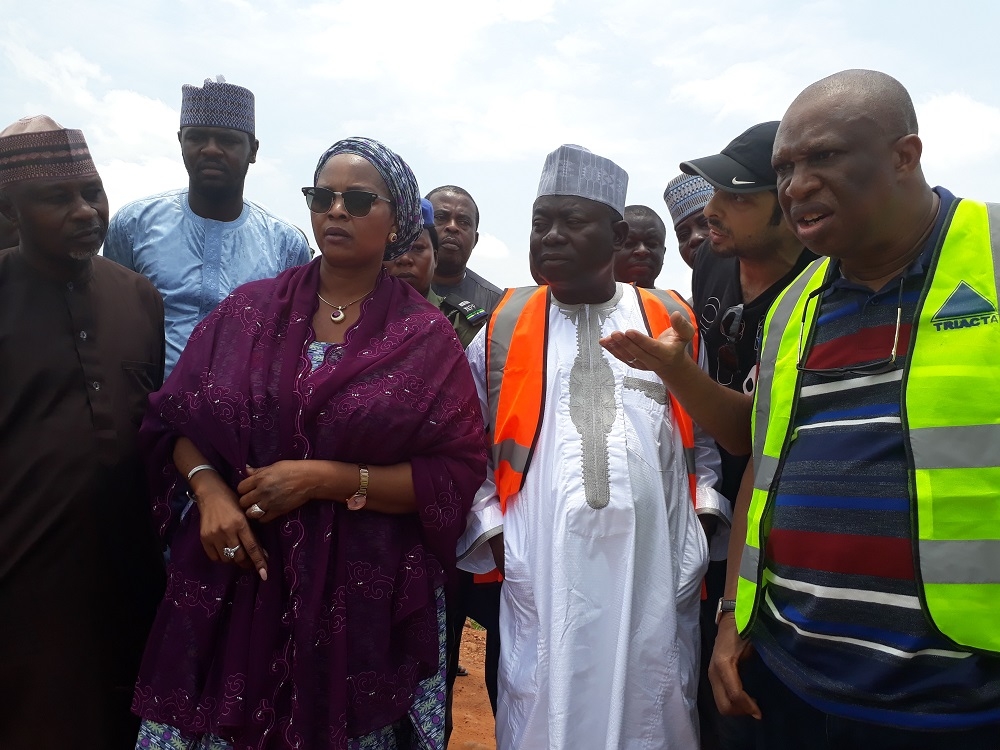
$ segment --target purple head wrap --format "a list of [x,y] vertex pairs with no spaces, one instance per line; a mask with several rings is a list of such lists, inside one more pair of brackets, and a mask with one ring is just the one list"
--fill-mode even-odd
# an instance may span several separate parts
[[320,158],[314,173],[314,186],[325,163],[333,156],[344,153],[358,155],[367,160],[378,172],[387,186],[393,201],[397,228],[397,239],[386,246],[384,260],[393,260],[406,252],[422,232],[421,196],[415,175],[403,159],[378,141],[361,137],[342,139],[332,145]]

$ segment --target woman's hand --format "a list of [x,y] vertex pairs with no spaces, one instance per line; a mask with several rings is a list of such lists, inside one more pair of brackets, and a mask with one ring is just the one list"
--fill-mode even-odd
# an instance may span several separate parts
[[[201,521],[200,531],[201,541],[206,554],[213,561],[223,563],[234,563],[244,568],[257,570],[262,580],[267,580],[266,558],[240,508],[236,494],[219,480],[212,483],[210,488],[196,494]],[[226,554],[227,549],[236,553],[231,557]]]
[[[262,468],[246,467],[248,477],[238,485],[239,503],[248,518],[266,523],[291,512],[312,499],[344,503],[360,488],[360,471],[359,464],[325,460],[284,460]],[[365,510],[390,514],[414,513],[418,511],[410,462],[387,466],[369,466],[369,482]]]
[[237,491],[240,496],[238,502],[247,517],[265,523],[269,522],[298,508],[316,496],[316,483],[312,477],[312,467],[317,462],[300,460],[283,460],[262,468],[245,467],[248,477],[238,484]]

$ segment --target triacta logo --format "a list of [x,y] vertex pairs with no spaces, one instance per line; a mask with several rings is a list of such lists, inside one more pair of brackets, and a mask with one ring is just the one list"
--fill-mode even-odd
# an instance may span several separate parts
[[937,331],[976,327],[1000,322],[996,307],[987,299],[965,282],[961,281],[942,306],[932,318],[932,322]]

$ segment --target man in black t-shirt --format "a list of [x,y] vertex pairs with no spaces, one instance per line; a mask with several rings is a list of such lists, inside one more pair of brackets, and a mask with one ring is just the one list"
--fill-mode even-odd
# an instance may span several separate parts
[[[693,279],[693,302],[710,368],[706,375],[685,352],[695,331],[680,315],[671,317],[672,326],[656,340],[639,331],[615,332],[600,342],[616,357],[636,368],[654,371],[701,427],[718,441],[722,458],[722,494],[734,504],[750,454],[750,414],[758,364],[759,330],[770,304],[815,256],[803,247],[786,223],[777,200],[777,177],[771,166],[771,154],[779,122],[768,122],[751,127],[718,154],[682,163],[682,172],[703,177],[716,190],[703,211],[709,226],[709,238],[696,255]],[[709,529],[711,560],[706,581],[709,596],[702,608],[702,669],[698,700],[703,750],[754,748],[753,719],[722,717],[718,713],[707,676],[720,612],[735,610],[735,601],[721,599],[725,583],[728,528]]]
[[[704,210],[709,227],[709,238],[696,258],[692,282],[693,305],[708,358],[710,375],[723,385],[752,396],[756,379],[759,340],[764,317],[773,300],[815,256],[803,247],[786,224],[777,201],[776,176],[769,163],[778,121],[756,125],[737,138],[719,154],[681,163],[682,172],[703,176],[716,190]],[[724,456],[723,494],[734,501],[748,456]]]
[[[815,256],[803,247],[786,224],[777,200],[776,176],[771,166],[771,153],[778,125],[777,121],[758,124],[735,139],[719,154],[684,162],[679,166],[685,174],[700,175],[716,189],[704,210],[709,228],[708,239],[696,255],[692,281],[693,305],[709,364],[709,374],[722,385],[752,396],[756,380],[760,332],[766,313],[776,297]],[[702,612],[703,694],[699,696],[699,710],[702,717],[703,748],[744,748],[738,723],[719,717],[706,675],[716,632],[715,614],[725,584],[727,534],[718,533],[710,541],[712,560],[706,580],[708,595]],[[734,504],[749,455],[732,455],[720,447],[722,462],[722,494]]]

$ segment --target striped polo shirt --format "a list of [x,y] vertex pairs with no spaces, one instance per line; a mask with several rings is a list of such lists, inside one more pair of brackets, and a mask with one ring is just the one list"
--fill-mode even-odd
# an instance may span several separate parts
[[[763,597],[752,633],[753,642],[765,663],[789,688],[820,711],[853,719],[913,729],[959,729],[1000,722],[1000,658],[963,651],[936,633],[921,609],[914,565],[908,456],[901,422],[902,376],[912,323],[931,259],[954,196],[938,187],[941,203],[938,220],[920,258],[902,275],[877,293],[838,276],[810,305],[821,304],[812,343],[806,355],[807,369],[856,368],[862,372],[835,375],[804,372],[792,419],[793,435],[779,478],[775,499],[767,519]],[[902,309],[896,365],[882,374],[869,374],[885,368],[870,365],[889,359],[897,326],[897,309]]]

